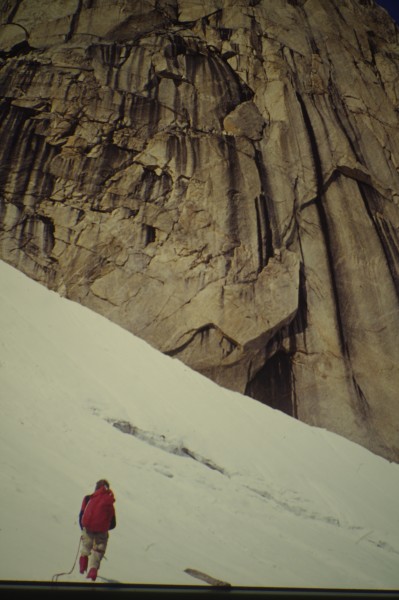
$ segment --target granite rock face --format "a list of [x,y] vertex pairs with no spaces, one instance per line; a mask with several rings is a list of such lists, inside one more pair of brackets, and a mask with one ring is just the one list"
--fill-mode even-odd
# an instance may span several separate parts
[[399,371],[398,362],[399,318],[399,31],[389,17],[373,0],[39,0],[2,0],[0,30],[0,258],[57,292],[93,309],[224,386],[246,393],[303,421],[332,430],[392,460],[399,461]]

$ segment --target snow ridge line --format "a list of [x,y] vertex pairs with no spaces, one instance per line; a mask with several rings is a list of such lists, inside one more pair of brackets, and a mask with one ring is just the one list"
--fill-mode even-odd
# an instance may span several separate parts
[[163,435],[143,430],[127,421],[121,420],[107,419],[108,422],[122,432],[133,436],[151,445],[169,453],[184,457],[190,458],[203,465],[224,475],[228,475],[226,471],[212,461],[189,449],[182,444],[176,444],[176,442],[169,440]]

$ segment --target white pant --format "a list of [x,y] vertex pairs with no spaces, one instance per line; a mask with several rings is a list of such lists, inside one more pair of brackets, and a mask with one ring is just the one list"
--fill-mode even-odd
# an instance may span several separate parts
[[88,569],[93,568],[99,569],[101,561],[105,553],[109,536],[108,532],[102,532],[98,533],[94,532],[90,532],[83,528],[81,539],[82,543],[82,549],[81,556],[89,556]]

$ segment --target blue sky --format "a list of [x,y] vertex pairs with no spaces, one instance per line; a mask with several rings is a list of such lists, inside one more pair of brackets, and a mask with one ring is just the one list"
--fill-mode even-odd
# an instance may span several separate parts
[[398,24],[399,24],[399,0],[377,0],[377,3],[381,6],[385,8]]

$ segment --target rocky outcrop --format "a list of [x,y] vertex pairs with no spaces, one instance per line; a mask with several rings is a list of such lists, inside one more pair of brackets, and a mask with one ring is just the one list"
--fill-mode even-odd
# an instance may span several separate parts
[[48,287],[101,313],[159,348],[227,387],[243,392],[310,423],[339,433],[390,459],[399,460],[398,278],[399,174],[399,57],[398,28],[374,0],[146,0],[134,2],[127,0],[8,0],[2,3],[0,91],[1,101],[0,146],[0,257]]

